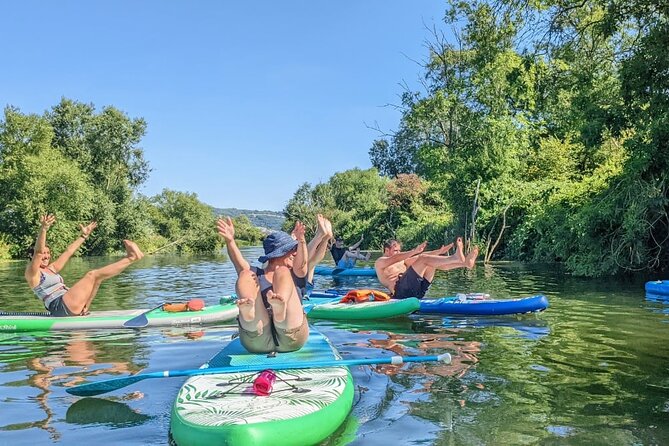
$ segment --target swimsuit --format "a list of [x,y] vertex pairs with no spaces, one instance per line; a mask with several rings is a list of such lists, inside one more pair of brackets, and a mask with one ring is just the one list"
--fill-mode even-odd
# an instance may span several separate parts
[[337,267],[340,268],[345,269],[352,268],[354,267],[356,262],[355,259],[350,259],[350,258],[346,260],[342,259],[337,262]]
[[40,283],[32,289],[36,295],[43,303],[46,309],[54,316],[70,316],[74,315],[69,311],[62,298],[69,289],[65,284],[61,275],[48,268],[46,268],[54,274],[47,274],[40,269]]
[[336,265],[340,261],[344,254],[347,250],[347,248],[339,248],[333,245],[330,249],[334,262]]
[[409,267],[404,273],[399,275],[395,285],[393,296],[394,299],[402,299],[410,297],[415,297],[420,298],[424,297],[431,283],[431,282],[418,275],[412,267]]

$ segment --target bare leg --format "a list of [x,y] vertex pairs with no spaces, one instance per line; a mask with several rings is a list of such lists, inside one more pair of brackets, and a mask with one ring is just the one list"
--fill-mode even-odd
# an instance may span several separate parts
[[308,253],[309,265],[311,265],[316,256],[317,249],[321,246],[320,245],[327,234],[324,224],[322,214],[317,214],[317,224],[318,222],[317,230],[313,238],[308,244]]
[[302,325],[304,318],[304,314],[302,306],[289,269],[285,267],[280,267],[275,270],[273,277],[273,289],[268,292],[267,296],[273,312],[273,322],[277,328],[286,329],[295,329]]
[[269,323],[269,316],[260,295],[260,289],[256,274],[249,270],[241,270],[236,284],[237,302],[240,313],[239,321],[242,328],[248,331],[262,333],[264,329]]
[[86,275],[71,287],[63,297],[64,302],[70,311],[77,314],[87,311],[99,288],[102,282],[119,274],[134,262],[142,258],[144,255],[134,242],[128,240],[124,240],[127,256],[120,260],[102,268],[89,271]]
[[422,254],[407,260],[405,262],[407,266],[411,266],[418,275],[426,279],[431,281],[434,275],[435,270],[440,270],[445,271],[453,269],[465,267],[465,263],[461,261],[457,253],[451,256],[444,256],[429,254]]
[[477,257],[479,252],[479,248],[475,247],[466,257],[464,263],[466,268],[471,269],[473,268],[475,264],[476,258]]
[[317,264],[321,262],[325,256],[328,248],[329,240],[331,239],[332,235],[330,222],[320,214],[317,215],[318,223],[318,229],[313,239],[309,242],[308,249],[309,254],[308,273],[306,278],[308,283],[313,283],[314,270]]
[[455,256],[457,256],[463,263],[465,260],[463,242],[461,237],[456,238],[456,251]]

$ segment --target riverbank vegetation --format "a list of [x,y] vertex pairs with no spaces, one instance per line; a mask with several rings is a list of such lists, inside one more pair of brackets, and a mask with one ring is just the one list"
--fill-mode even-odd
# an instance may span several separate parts
[[[220,248],[221,242],[214,230],[214,213],[211,207],[199,201],[196,194],[167,190],[151,198],[137,194],[138,187],[149,177],[150,169],[139,144],[146,130],[145,120],[130,118],[114,107],[106,107],[97,113],[93,105],[62,99],[60,103],[42,115],[24,114],[14,107],[6,107],[0,126],[0,258],[24,258],[37,233],[39,215],[49,212],[56,214],[57,222],[49,232],[49,243],[55,252],[61,252],[79,234],[78,225],[97,219],[99,226],[81,251],[93,255],[106,254],[121,248],[120,241],[125,238],[136,240],[146,252],[210,253]],[[253,226],[245,215],[235,217],[240,240],[258,244],[264,233]]]
[[364,233],[368,247],[378,249],[383,238],[395,236],[410,244],[426,239],[434,245],[451,241],[455,234],[463,234],[482,247],[484,259],[561,262],[574,274],[592,276],[667,269],[669,262],[668,172],[669,164],[669,5],[639,0],[543,0],[538,2],[480,1],[450,2],[445,21],[455,38],[433,28],[423,72],[424,91],[404,91],[398,106],[403,115],[397,130],[384,132],[368,151],[375,170],[336,173],[326,184],[302,185],[286,208],[287,228],[295,218],[307,219],[316,211],[330,215],[338,232],[350,241]]
[[[383,240],[392,237],[411,245],[427,239],[433,246],[452,241],[456,235],[465,235],[469,244],[479,244],[484,261],[502,259],[535,262],[563,262],[571,273],[588,276],[665,271],[669,266],[669,4],[639,0],[543,0],[532,2],[478,0],[448,3],[444,24],[431,29],[422,74],[422,91],[401,91],[399,128],[383,131],[368,151],[373,169],[336,172],[326,183],[300,186],[284,209],[286,230],[300,218],[314,231],[317,211],[330,217],[337,234],[352,243],[364,235],[364,248],[379,249]],[[91,105],[65,99],[42,115],[26,114],[8,106],[0,123],[0,257],[22,258],[34,239],[40,213],[55,212],[59,221],[48,237],[54,251],[59,252],[77,235],[78,224],[95,219],[101,224],[84,248],[87,254],[103,254],[117,249],[122,238],[136,239],[147,252],[211,252],[221,247],[215,234],[212,209],[192,194],[167,190],[152,198],[136,193],[151,171],[139,145],[147,124],[110,106],[98,111]],[[235,217],[238,238],[258,244],[264,233],[243,216]]]

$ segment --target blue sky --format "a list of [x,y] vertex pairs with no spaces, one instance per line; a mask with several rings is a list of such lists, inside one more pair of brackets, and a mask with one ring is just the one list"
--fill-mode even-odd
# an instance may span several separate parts
[[149,127],[141,145],[153,170],[141,193],[153,196],[165,188],[196,193],[201,201],[217,207],[281,210],[300,184],[324,182],[335,172],[371,166],[367,152],[379,134],[366,126],[376,124],[388,131],[396,128],[400,114],[386,104],[398,104],[403,82],[417,90],[422,71],[417,62],[425,60],[430,33],[426,27],[443,27],[445,2],[436,0],[244,1],[40,1],[4,2],[0,14],[0,37],[3,42],[3,62],[0,71],[0,104],[17,106],[24,113],[43,113],[64,97],[101,107],[112,104],[132,117],[144,117]]

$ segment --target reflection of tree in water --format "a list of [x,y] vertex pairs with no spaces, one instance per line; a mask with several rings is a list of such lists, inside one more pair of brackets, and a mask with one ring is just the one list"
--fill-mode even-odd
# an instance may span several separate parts
[[[454,340],[450,337],[444,336],[440,337],[433,334],[412,334],[408,335],[388,333],[388,339],[370,339],[370,344],[375,347],[391,351],[402,356],[431,355],[447,352],[451,353],[452,359],[451,364],[439,363],[415,363],[406,368],[389,365],[377,365],[376,370],[389,376],[396,375],[417,375],[425,377],[435,376],[460,378],[474,365],[478,362],[477,354],[480,350],[480,342],[474,341]],[[426,380],[425,389],[430,390],[431,382]],[[412,344],[411,349],[405,344]]]
[[[104,374],[127,374],[136,372],[142,368],[127,360],[118,360],[122,358],[132,358],[136,353],[136,346],[130,343],[126,345],[110,345],[98,340],[97,345],[80,334],[76,334],[64,346],[58,345],[45,354],[27,360],[26,369],[36,372],[28,377],[28,384],[40,390],[39,394],[34,397],[39,407],[47,415],[43,419],[29,423],[25,426],[40,428],[48,432],[52,440],[56,441],[60,439],[60,433],[51,425],[54,414],[48,401],[52,392],[51,388],[52,384],[62,382],[64,387],[70,387],[84,382],[89,377]],[[72,365],[81,367],[75,370],[57,374],[57,369]],[[138,392],[134,395],[134,399],[143,398],[142,394]],[[113,360],[103,363],[108,358],[114,358]]]

